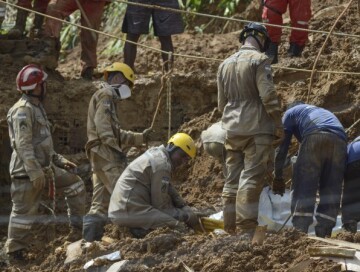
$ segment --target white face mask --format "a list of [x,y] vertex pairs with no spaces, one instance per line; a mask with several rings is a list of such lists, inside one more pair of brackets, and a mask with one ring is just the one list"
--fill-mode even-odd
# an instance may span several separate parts
[[121,85],[111,85],[111,86],[117,95],[121,100],[129,98],[131,95],[131,90],[128,85],[123,84]]

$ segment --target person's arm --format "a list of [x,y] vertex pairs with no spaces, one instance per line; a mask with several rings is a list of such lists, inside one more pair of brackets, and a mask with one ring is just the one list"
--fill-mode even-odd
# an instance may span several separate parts
[[144,140],[143,133],[138,133],[121,129],[120,130],[120,134],[121,142],[123,145],[134,146],[139,146],[144,143]]
[[33,132],[32,134],[33,126],[33,116],[30,108],[26,107],[21,107],[13,114],[11,122],[12,124],[10,129],[12,130],[14,136],[13,143],[13,147],[24,165],[25,170],[31,181],[32,181],[40,177],[44,176],[41,165],[36,158],[32,141],[33,139]]
[[283,140],[279,147],[275,150],[275,154],[274,171],[275,178],[280,179],[284,178],[283,177],[283,170],[287,155],[290,144],[291,143],[292,133],[288,131],[285,131],[285,135]]
[[220,66],[218,70],[217,77],[218,98],[218,110],[222,113],[227,103],[227,99],[224,92],[224,86],[223,82],[222,73],[223,64]]

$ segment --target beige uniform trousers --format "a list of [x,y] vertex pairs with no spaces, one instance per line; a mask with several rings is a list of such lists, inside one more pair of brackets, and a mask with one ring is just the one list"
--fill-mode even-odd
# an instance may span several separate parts
[[96,164],[96,169],[93,170],[92,180],[93,184],[93,190],[92,203],[88,214],[95,214],[100,216],[104,218],[108,218],[108,209],[111,195],[114,189],[116,183],[122,173],[126,167],[126,162],[119,162],[113,163],[106,160],[99,156],[95,153],[91,152],[92,160],[93,164]]
[[[237,175],[240,168],[242,157],[244,162],[244,167],[240,175],[239,185],[236,198],[236,221],[237,225],[240,230],[246,230],[255,229],[257,225],[259,198],[264,185],[264,179],[263,177],[267,169],[267,163],[271,152],[273,136],[269,135],[255,135],[253,136],[236,136],[226,139],[225,146],[227,153],[227,167],[229,172],[228,175]],[[234,165],[238,165],[237,169]],[[241,156],[243,153],[244,157]]]
[[[42,191],[34,188],[32,183],[29,179],[25,178],[23,179],[12,179],[11,190],[11,194],[13,205],[10,217],[8,231],[8,239],[5,245],[6,254],[8,253],[28,247],[34,237],[33,236],[31,230],[35,225],[42,225],[48,223],[54,219],[51,215],[44,215],[39,212],[44,209],[40,205],[42,194],[48,191],[47,185]],[[82,217],[85,212],[85,187],[81,178],[55,166],[53,166],[55,181],[56,193],[65,196],[68,208],[68,214],[71,221],[73,217]]]

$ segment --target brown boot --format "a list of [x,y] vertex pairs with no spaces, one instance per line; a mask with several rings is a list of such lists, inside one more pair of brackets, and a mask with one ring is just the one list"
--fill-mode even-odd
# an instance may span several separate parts
[[224,230],[230,234],[235,233],[236,229],[236,213],[235,204],[236,198],[234,197],[223,197],[223,208],[224,226]]
[[16,22],[15,26],[11,29],[9,30],[8,34],[8,38],[11,39],[20,39],[24,34],[28,12],[24,10],[20,9],[18,9],[16,18]]
[[43,25],[44,19],[45,18],[41,15],[36,14],[34,20],[33,26],[30,32],[31,34],[29,35],[33,38],[37,38],[38,39],[43,37],[44,36],[44,32],[42,27]]

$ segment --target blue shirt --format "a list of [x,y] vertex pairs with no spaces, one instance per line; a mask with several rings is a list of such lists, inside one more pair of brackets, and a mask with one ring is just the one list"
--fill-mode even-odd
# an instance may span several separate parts
[[335,115],[329,111],[322,108],[306,104],[301,104],[296,106],[295,106],[286,111],[282,119],[285,135],[284,139],[280,146],[276,151],[275,160],[275,177],[282,177],[282,171],[292,136],[294,135],[300,143],[308,135],[321,131],[325,131],[333,133],[337,135],[342,139],[346,141],[347,137],[343,127]]
[[326,131],[331,132],[337,135],[341,138],[346,141],[347,137],[342,125],[335,115],[329,111],[322,108],[306,104],[300,104],[286,111],[283,117],[283,123],[286,134],[292,134],[296,137],[299,142],[302,142],[303,138],[312,133],[318,131]]
[[352,162],[360,160],[360,137],[357,137],[354,141],[349,144],[347,148],[347,153],[348,155],[347,164],[353,163]]

